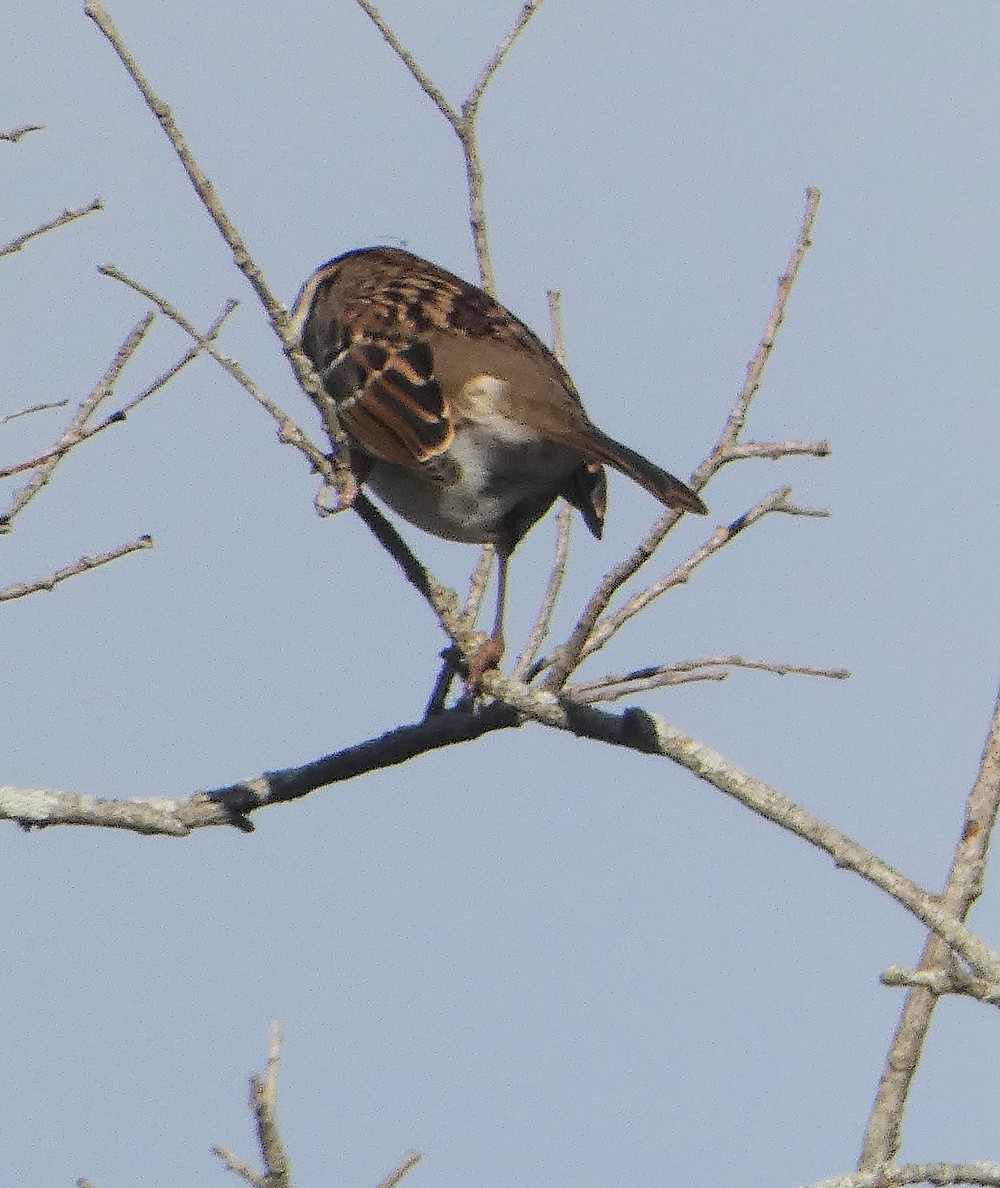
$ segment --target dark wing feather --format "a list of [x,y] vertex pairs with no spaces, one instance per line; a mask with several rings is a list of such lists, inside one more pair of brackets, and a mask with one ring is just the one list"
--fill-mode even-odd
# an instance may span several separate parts
[[447,403],[433,374],[431,349],[423,342],[390,347],[383,343],[361,338],[355,340],[320,373],[325,387],[337,403],[339,415],[346,429],[366,453],[375,458],[413,468],[420,467],[447,449],[454,435]]

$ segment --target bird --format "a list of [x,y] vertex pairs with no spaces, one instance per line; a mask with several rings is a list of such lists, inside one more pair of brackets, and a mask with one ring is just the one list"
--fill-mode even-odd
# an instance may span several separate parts
[[431,262],[393,245],[350,250],[316,269],[302,287],[290,314],[291,331],[314,367],[348,437],[352,473],[396,513],[420,529],[447,540],[494,545],[498,559],[497,602],[492,632],[471,658],[465,684],[474,692],[487,669],[498,666],[503,655],[508,563],[518,543],[560,496],[580,511],[591,534],[601,538],[607,505],[606,465],[635,481],[666,507],[705,515],[706,505],[688,485],[598,428],[588,417],[569,373],[540,338],[520,319],[483,290]]

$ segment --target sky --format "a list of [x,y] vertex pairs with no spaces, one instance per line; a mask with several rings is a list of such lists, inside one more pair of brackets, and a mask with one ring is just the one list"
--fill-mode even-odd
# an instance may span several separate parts
[[[180,841],[92,829],[0,830],[3,1148],[11,1185],[233,1183],[211,1144],[255,1155],[245,1078],[264,1063],[271,1020],[286,1029],[279,1111],[297,1183],[376,1184],[411,1146],[425,1154],[407,1184],[793,1185],[852,1170],[902,997],[877,982],[885,966],[917,960],[922,928],[873,888],[669,763],[526,726],[258,813],[252,836],[217,828]],[[546,0],[484,99],[480,129],[499,295],[545,335],[547,288],[562,290],[568,364],[595,422],[683,476],[709,451],[742,384],[796,236],[809,184],[824,192],[813,243],[747,435],[830,440],[832,457],[730,466],[706,491],[710,520],[682,523],[655,570],[665,570],[781,483],[830,519],[767,518],[634,624],[585,674],[721,653],[852,670],[847,683],[745,672],[636,699],[828,820],[934,891],[945,876],[997,693],[996,488],[998,11],[993,4],[612,3]],[[2,608],[2,782],[110,797],[179,796],[312,759],[420,718],[444,642],[433,618],[354,516],[316,517],[315,479],[249,397],[204,359],[128,419],[76,451],[4,541],[3,586],[149,532],[157,547]],[[462,163],[454,136],[353,1],[221,4],[109,0],[109,12],[174,115],[276,292],[288,303],[315,266],[351,247],[391,241],[474,278]],[[118,59],[76,2],[41,0],[8,12],[0,45],[0,130],[36,122],[46,129],[1,148],[0,243],[99,195],[106,208],[0,261],[2,412],[87,394],[148,304],[95,271],[113,261],[207,327],[230,296],[242,302],[221,342],[307,428],[317,424],[250,292]],[[902,1161],[995,1159],[996,1021],[986,1007],[956,999],[940,1005],[906,1118]],[[521,8],[508,0],[384,0],[383,15],[456,104]],[[657,516],[648,496],[615,476],[604,542],[576,527],[571,572],[556,623],[565,631],[589,589]],[[554,528],[542,523],[513,559],[509,637],[524,637],[544,584]],[[187,348],[182,334],[159,321],[119,389],[125,399]],[[23,458],[60,432],[59,412],[3,425],[0,462]],[[406,531],[441,578],[463,589],[476,552]],[[999,898],[990,881],[971,922],[992,940]]]

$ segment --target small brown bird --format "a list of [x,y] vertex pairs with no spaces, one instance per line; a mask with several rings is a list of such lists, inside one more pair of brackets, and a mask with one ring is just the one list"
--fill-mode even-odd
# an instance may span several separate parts
[[486,293],[440,267],[398,248],[372,247],[346,253],[321,267],[305,282],[291,314],[294,329],[332,399],[351,442],[352,470],[392,509],[419,528],[451,541],[495,544],[499,560],[497,609],[492,635],[473,660],[470,687],[502,657],[507,565],[516,545],[560,495],[580,510],[591,533],[600,539],[606,508],[605,463],[631,478],[667,507],[705,514],[702,500],[683,482],[601,431],[588,419],[571,378],[552,353],[526,325]]

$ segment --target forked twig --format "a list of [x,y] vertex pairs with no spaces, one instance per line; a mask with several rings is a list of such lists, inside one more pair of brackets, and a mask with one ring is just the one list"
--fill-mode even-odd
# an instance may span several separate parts
[[[867,1126],[858,1167],[860,1172],[880,1172],[895,1159],[900,1144],[902,1120],[911,1086],[939,997],[931,988],[918,986],[909,990],[890,1048]],[[963,826],[940,903],[962,922],[981,893],[985,863],[1000,808],[1000,699],[998,695],[975,783],[967,801]],[[920,972],[947,968],[951,956],[948,945],[935,933],[930,933],[917,966]],[[985,977],[987,983],[1000,980]]]
[[[63,436],[58,443],[35,457],[0,468],[0,480],[35,468],[52,460],[58,460],[76,446],[115,425],[122,424],[134,409],[164,387],[201,354],[203,347],[215,339],[225,321],[236,307],[236,302],[228,302],[199,343],[191,348],[155,380],[114,412],[96,424],[83,426],[72,433]],[[6,419],[43,409],[65,406],[68,402],[63,401],[49,405],[39,405],[7,418],[0,418],[0,424]]]
[[476,122],[481,102],[488,87],[519,36],[541,6],[544,0],[527,0],[511,28],[481,72],[458,112],[400,40],[372,0],[357,0],[358,5],[367,15],[422,89],[453,128],[461,144],[466,170],[471,225],[483,289],[494,296],[496,289],[485,206],[485,180],[479,156]]
[[287,311],[271,291],[238,230],[226,212],[214,187],[194,156],[166,104],[156,94],[127,47],[100,0],[86,0],[84,11],[96,24],[113,48],[169,140],[203,205],[232,252],[235,263],[256,292],[301,386],[320,410],[334,450],[333,469],[342,507],[351,506],[357,493],[357,484],[349,464],[349,443],[339,424],[334,403],[325,390],[312,365],[299,346],[289,322]]
[[279,1131],[277,1116],[277,1077],[280,1064],[283,1036],[280,1024],[274,1023],[272,1027],[268,1058],[264,1076],[252,1075],[250,1079],[251,1105],[255,1119],[260,1150],[265,1172],[259,1173],[246,1161],[239,1158],[229,1149],[216,1145],[212,1149],[228,1168],[255,1188],[291,1188],[290,1166]]
[[[779,283],[777,293],[760,345],[748,368],[747,378],[737,398],[714,448],[692,475],[691,484],[696,491],[702,490],[709,478],[736,456],[732,452],[736,447],[754,397],[758,391],[779,329],[783,322],[788,300],[809,245],[820,198],[818,189],[809,188],[802,222],[789,266]],[[561,688],[580,662],[594,634],[595,626],[619,588],[644,566],[679,520],[682,513],[672,510],[666,512],[636,549],[605,575],[581,614],[569,638],[553,658],[543,686],[553,691]],[[814,448],[805,452],[797,441],[791,453],[809,452],[821,457],[830,451],[825,442],[814,443]],[[772,457],[784,457],[781,443],[771,443]],[[805,509],[794,509],[790,505],[782,510],[802,514]],[[727,539],[733,535],[731,524],[728,534]]]
[[565,686],[566,695],[581,703],[590,704],[614,700],[652,689],[699,680],[724,680],[733,667],[770,673],[781,676],[798,675],[839,680],[848,679],[850,674],[848,670],[753,660],[737,655],[697,659],[647,667],[622,675],[609,674],[594,681]]
[[69,426],[46,459],[37,466],[31,479],[15,492],[5,512],[0,515],[0,533],[9,531],[13,520],[50,480],[53,472],[70,447],[80,442],[82,433],[99,406],[112,392],[126,365],[138,349],[154,320],[154,314],[148,314],[133,329],[121,345],[111,363],[93,390],[81,403]]
[[581,652],[581,660],[599,650],[627,623],[641,612],[653,601],[669,590],[687,582],[697,568],[731,542],[735,537],[767,516],[775,513],[824,515],[828,513],[798,509],[789,504],[790,487],[785,486],[777,489],[728,525],[718,528],[708,540],[668,573],[634,596],[617,611],[598,622],[588,638]]

